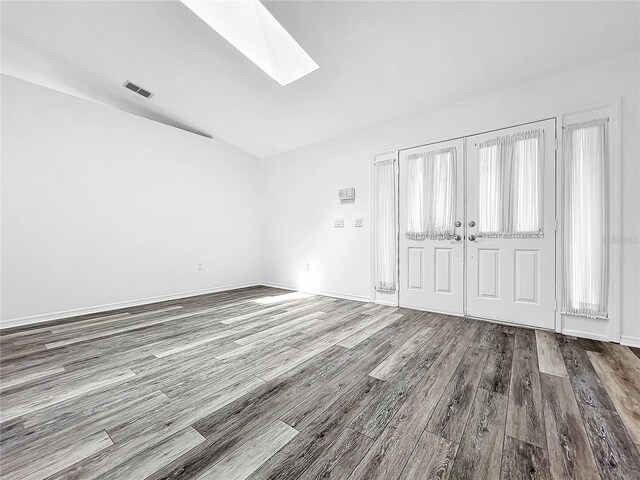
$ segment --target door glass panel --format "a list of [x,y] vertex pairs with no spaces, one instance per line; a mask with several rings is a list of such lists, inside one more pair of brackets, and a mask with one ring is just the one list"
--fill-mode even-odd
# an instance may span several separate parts
[[485,236],[499,235],[502,230],[502,220],[501,211],[503,203],[502,198],[503,190],[501,187],[501,175],[503,168],[500,164],[500,153],[498,145],[487,145],[481,147],[479,151],[479,164],[478,189],[479,195],[478,232]]
[[539,138],[525,138],[515,142],[514,149],[514,164],[513,227],[512,232],[518,234],[532,234],[542,232],[542,190],[542,162]]
[[539,129],[500,137],[478,144],[478,235],[488,237],[543,237],[542,214],[543,209],[542,200],[543,133]]
[[455,236],[456,182],[456,147],[429,152],[414,154],[407,157],[407,230],[405,234],[406,238],[414,240],[436,239],[450,239]]

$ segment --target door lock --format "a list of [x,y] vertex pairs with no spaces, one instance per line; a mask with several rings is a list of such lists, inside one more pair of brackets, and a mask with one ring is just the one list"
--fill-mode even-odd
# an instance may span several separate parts
[[455,227],[458,228],[462,226],[460,225],[462,225],[460,221],[456,221],[455,223]]
[[461,241],[462,238],[461,235],[457,235],[454,237],[456,241]]
[[468,225],[470,226],[468,227],[473,227],[475,226],[475,222],[474,221],[470,221]]

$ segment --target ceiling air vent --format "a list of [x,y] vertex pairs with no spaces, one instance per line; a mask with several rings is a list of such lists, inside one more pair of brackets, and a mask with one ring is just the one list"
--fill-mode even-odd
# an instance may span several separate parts
[[148,91],[143,89],[136,85],[128,81],[124,82],[124,87],[133,91],[145,97],[146,98],[150,98],[154,95],[152,93]]

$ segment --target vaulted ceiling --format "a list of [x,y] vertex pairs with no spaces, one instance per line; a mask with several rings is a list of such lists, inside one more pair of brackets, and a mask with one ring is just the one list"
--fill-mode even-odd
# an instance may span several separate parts
[[[277,84],[178,1],[83,1],[20,2],[2,1],[2,72],[178,127],[222,139],[258,157],[266,157],[353,131],[396,117],[500,89],[577,66],[639,50],[639,2],[385,2],[265,1],[267,8],[319,65],[320,69],[287,86]],[[122,87],[127,79],[155,94],[148,100]]]

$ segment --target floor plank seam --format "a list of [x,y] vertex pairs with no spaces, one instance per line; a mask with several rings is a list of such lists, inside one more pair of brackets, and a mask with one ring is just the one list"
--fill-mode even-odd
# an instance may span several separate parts
[[115,445],[116,443],[108,432],[107,429],[103,429],[104,433],[108,436],[112,443],[113,444]]
[[268,383],[268,381],[262,378],[258,375],[254,373],[251,375],[259,380],[263,381],[264,383]]

